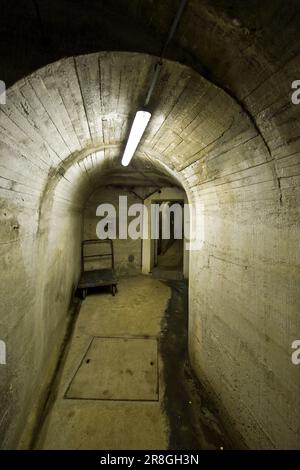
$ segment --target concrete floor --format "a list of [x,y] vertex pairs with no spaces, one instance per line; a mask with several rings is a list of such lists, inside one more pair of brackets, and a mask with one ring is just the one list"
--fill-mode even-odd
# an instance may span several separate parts
[[[70,342],[67,346],[56,383],[52,391],[47,412],[37,437],[34,447],[38,449],[124,449],[213,448],[228,447],[218,421],[199,397],[195,400],[191,394],[199,393],[192,383],[193,379],[186,369],[188,365],[181,363],[186,374],[183,380],[180,371],[180,358],[186,361],[181,342],[187,338],[181,320],[186,324],[182,291],[177,289],[177,301],[171,294],[172,289],[165,283],[150,277],[138,276],[120,279],[118,294],[113,298],[108,292],[92,292],[82,303]],[[182,328],[178,333],[178,346],[174,327]],[[187,381],[183,387],[181,380]],[[186,392],[187,384],[191,391]]]

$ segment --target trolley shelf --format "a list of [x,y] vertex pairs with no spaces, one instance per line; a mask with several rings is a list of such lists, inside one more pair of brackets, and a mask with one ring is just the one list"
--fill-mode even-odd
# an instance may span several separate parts
[[[115,274],[114,265],[114,256],[113,243],[111,239],[105,240],[92,239],[90,240],[86,240],[82,242],[81,255],[82,271],[80,279],[78,285],[78,289],[83,299],[86,297],[87,291],[90,288],[102,286],[111,286],[111,292],[113,296],[117,293],[117,279]],[[111,268],[107,268],[88,270],[84,270],[84,264],[86,260],[94,260],[102,258],[111,258]],[[86,247],[92,245],[99,246],[99,252],[100,250],[100,245],[102,245],[105,244],[109,246],[109,252],[106,253],[86,254]]]

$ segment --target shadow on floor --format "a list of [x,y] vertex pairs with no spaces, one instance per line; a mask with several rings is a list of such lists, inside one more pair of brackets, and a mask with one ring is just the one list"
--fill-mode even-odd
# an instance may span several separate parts
[[229,449],[234,446],[226,434],[220,422],[217,411],[213,406],[206,392],[195,376],[189,364],[188,355],[188,286],[186,281],[167,281],[167,285],[171,288],[172,294],[164,317],[162,321],[162,328],[160,344],[160,351],[164,365],[165,394],[163,405],[169,420],[170,427],[169,446],[170,450],[195,449]]

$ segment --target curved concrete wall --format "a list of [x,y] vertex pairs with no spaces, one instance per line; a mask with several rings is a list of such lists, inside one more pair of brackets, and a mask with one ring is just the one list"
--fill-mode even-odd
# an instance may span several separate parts
[[[291,345],[299,328],[299,194],[299,135],[298,110],[290,102],[289,88],[282,71],[278,72],[281,82],[269,95],[265,83],[252,93],[249,105],[253,113],[251,117],[229,96],[187,67],[166,61],[151,105],[153,116],[139,150],[139,156],[148,164],[163,167],[181,182],[191,202],[200,201],[203,208],[204,244],[200,252],[192,252],[190,262],[190,326],[189,347],[192,364],[200,378],[213,390],[225,417],[249,446],[258,448],[299,447],[299,371],[290,361]],[[35,419],[37,403],[53,370],[68,318],[68,306],[79,271],[79,245],[81,237],[82,208],[89,195],[101,184],[101,174],[118,159],[136,109],[142,103],[156,59],[147,55],[122,53],[102,53],[61,60],[25,78],[8,90],[7,104],[0,109],[1,216],[2,283],[1,338],[7,342],[8,364],[1,367],[1,394],[7,402],[0,417],[2,448],[27,445],[28,411],[32,407],[31,421]],[[252,121],[261,122],[262,132]]]

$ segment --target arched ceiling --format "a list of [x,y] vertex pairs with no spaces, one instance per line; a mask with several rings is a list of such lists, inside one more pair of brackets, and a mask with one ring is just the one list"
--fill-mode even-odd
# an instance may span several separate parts
[[[291,105],[291,82],[300,77],[300,2],[296,0],[214,0],[189,0],[174,37],[166,52],[166,57],[187,65],[231,96],[248,116],[256,133],[260,135],[268,151],[268,160],[274,160],[274,176],[279,178],[286,172],[282,170],[281,159],[300,151],[300,141],[298,137],[299,107]],[[138,52],[159,55],[181,0],[120,0],[109,2],[102,0],[62,0],[55,2],[51,0],[23,0],[17,1],[1,0],[0,35],[1,78],[9,86],[39,68],[64,57],[107,50]],[[147,83],[149,70],[144,70],[138,84],[142,97]],[[79,138],[84,138],[85,129],[81,129]],[[137,101],[131,105],[132,112]],[[51,76],[46,81],[50,84]],[[193,158],[190,153],[189,162]]]
[[[2,0],[1,17],[1,41],[2,75],[9,85],[38,68],[63,57],[104,50],[119,50],[142,52],[158,55],[166,39],[171,23],[181,0],[120,0],[109,2],[102,0],[62,0],[55,2],[51,0],[36,0],[20,1]],[[168,57],[187,64],[212,80],[218,81],[241,97],[252,90],[281,66],[299,53],[299,37],[298,33],[300,6],[298,0],[246,0],[189,0],[172,43],[167,52]]]
[[268,158],[267,148],[248,116],[232,98],[188,67],[169,61],[165,61],[150,107],[152,117],[138,151],[142,164],[138,167],[137,162],[119,174],[121,156],[135,112],[142,105],[152,74],[156,58],[148,55],[131,53],[113,53],[109,52],[65,59],[49,65],[21,80],[8,91],[7,104],[1,108],[0,119],[1,154],[8,156],[2,160],[3,178],[16,192],[25,190],[30,195],[40,195],[41,200],[60,180],[59,190],[62,197],[70,199],[75,195],[77,199],[101,184],[107,175],[114,176],[118,173],[118,185],[130,181],[134,168],[150,173],[150,179],[157,178],[157,184],[164,184],[163,178],[179,183],[188,191],[196,191],[199,185],[209,184],[216,179],[226,181],[238,173],[266,162]]
[[[300,78],[300,0],[190,0],[166,57],[173,60],[165,62],[151,105],[153,116],[132,165],[119,175],[120,158],[135,111],[143,103],[155,64],[180,0],[58,0],[1,0],[0,36],[1,77],[10,87],[6,105],[0,107],[0,167],[1,238],[6,284],[18,287],[3,296],[4,306],[14,324],[21,325],[15,338],[23,334],[25,325],[29,341],[23,341],[27,363],[42,365],[40,342],[31,342],[32,330],[42,337],[42,348],[46,355],[45,340],[57,309],[51,308],[54,297],[65,289],[66,269],[71,267],[61,255],[67,249],[74,247],[80,228],[81,209],[88,194],[99,185],[116,178],[118,183],[136,180],[139,170],[183,186],[190,196],[203,201],[206,246],[201,253],[195,254],[190,285],[193,311],[206,310],[213,323],[199,323],[195,315],[191,327],[199,332],[195,345],[206,327],[214,327],[215,312],[238,326],[239,333],[251,332],[249,353],[256,368],[261,358],[256,354],[258,341],[271,328],[275,341],[265,341],[283,351],[298,323],[297,296],[298,281],[300,144],[300,107],[291,104],[291,82]],[[271,442],[288,447],[295,440],[298,418],[289,419],[291,408],[287,404],[275,418],[273,430],[269,418],[270,403],[282,398],[288,384],[296,390],[294,378],[284,366],[284,373],[276,377],[283,386],[279,395],[274,392],[273,381],[265,381],[271,369],[277,367],[276,355],[272,354],[257,377],[264,377],[265,391],[256,404],[249,396],[248,375],[237,400],[232,395],[226,406],[239,421],[241,410],[245,410],[249,441],[261,444],[265,430],[267,446]],[[203,357],[218,392],[223,393],[226,376],[220,381],[219,367],[210,359],[216,345],[210,341],[206,349],[196,345],[190,358]],[[58,210],[48,211],[46,203],[52,196]],[[260,418],[259,422],[250,418],[249,408]],[[225,323],[220,322],[215,331],[223,333]],[[50,280],[48,265],[56,267]],[[31,315],[32,302],[36,302],[35,314]],[[237,363],[236,376],[240,377],[241,368]],[[48,320],[45,324],[41,321],[46,311]],[[52,278],[54,289],[47,289]],[[28,394],[21,379],[21,390]],[[32,324],[22,322],[32,317]],[[57,335],[57,322],[52,335]],[[283,321],[287,332],[282,334]]]

